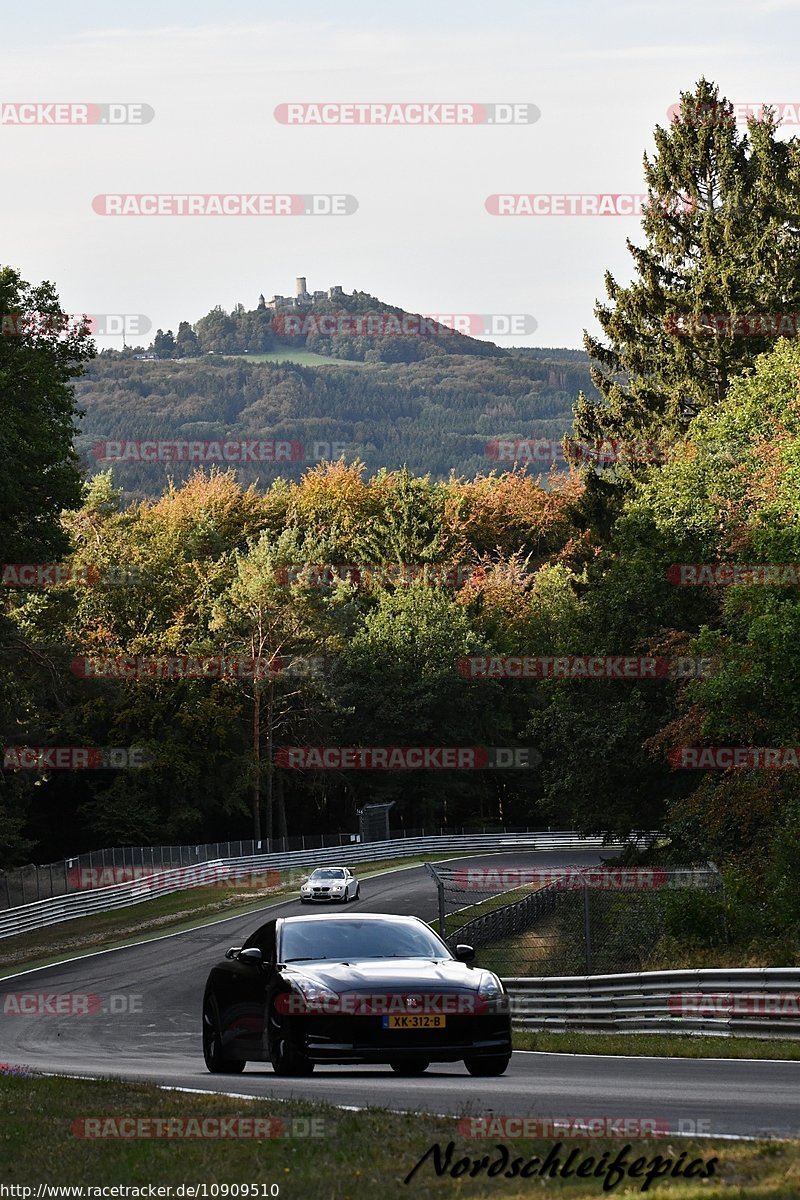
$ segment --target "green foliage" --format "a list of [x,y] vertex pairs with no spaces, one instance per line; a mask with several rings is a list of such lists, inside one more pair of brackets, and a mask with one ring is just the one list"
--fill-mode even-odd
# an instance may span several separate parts
[[[643,218],[644,248],[628,243],[636,271],[635,282],[623,287],[607,272],[605,282],[608,301],[595,307],[606,340],[584,335],[585,348],[595,362],[591,375],[601,398],[580,397],[576,414],[576,437],[587,439],[618,438],[630,443],[650,438],[666,444],[684,435],[695,415],[724,400],[730,382],[754,364],[756,357],[776,344],[773,336],[741,336],[723,322],[740,316],[793,314],[800,308],[800,247],[796,219],[800,197],[800,139],[778,140],[776,123],[767,111],[762,120],[750,119],[745,135],[737,131],[733,108],[713,84],[701,78],[693,93],[682,93],[679,117],[667,128],[655,127],[655,158],[644,157],[644,175],[650,201]],[[620,478],[590,474],[591,494],[607,506],[629,472],[621,471]],[[709,333],[708,316],[723,318],[722,333]]]
[[31,287],[10,267],[0,267],[0,321],[4,322],[0,342],[0,470],[0,546],[4,562],[51,561],[66,550],[67,543],[59,523],[60,511],[79,504],[81,483],[77,459],[72,448],[77,412],[71,384],[94,352],[87,330],[70,322],[69,314],[63,313],[53,284],[47,282]]

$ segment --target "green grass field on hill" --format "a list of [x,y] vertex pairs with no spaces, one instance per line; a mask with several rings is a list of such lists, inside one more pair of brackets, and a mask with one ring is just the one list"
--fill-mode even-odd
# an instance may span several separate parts
[[243,359],[249,362],[270,362],[275,363],[290,362],[305,366],[326,366],[330,365],[359,367],[370,366],[380,366],[384,364],[375,364],[365,363],[359,360],[342,359],[320,354],[300,348],[288,348],[260,353],[249,353],[245,355],[220,355],[215,357],[230,359]]

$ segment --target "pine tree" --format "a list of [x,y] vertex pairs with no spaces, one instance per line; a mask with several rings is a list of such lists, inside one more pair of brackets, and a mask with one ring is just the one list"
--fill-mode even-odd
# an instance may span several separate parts
[[[578,397],[574,436],[583,443],[616,438],[629,447],[633,464],[653,455],[642,447],[653,440],[664,444],[684,432],[697,412],[724,399],[730,379],[750,367],[757,355],[774,347],[775,338],[796,328],[790,320],[772,326],[751,320],[756,316],[800,313],[800,140],[776,140],[777,125],[770,110],[748,121],[747,133],[738,133],[733,107],[711,82],[701,79],[694,93],[682,93],[679,111],[670,128],[655,127],[656,156],[643,158],[649,201],[642,218],[647,245],[627,244],[635,263],[636,279],[622,287],[609,272],[604,279],[609,303],[597,303],[595,312],[607,341],[584,334],[584,346],[594,362],[592,377],[601,398]],[[589,483],[596,497],[618,491],[619,473],[590,472]]]

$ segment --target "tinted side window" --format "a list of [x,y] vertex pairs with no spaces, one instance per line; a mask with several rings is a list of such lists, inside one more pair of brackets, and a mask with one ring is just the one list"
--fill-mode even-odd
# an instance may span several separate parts
[[246,941],[243,948],[257,948],[261,950],[264,960],[274,962],[275,958],[276,921],[273,919],[260,927]]

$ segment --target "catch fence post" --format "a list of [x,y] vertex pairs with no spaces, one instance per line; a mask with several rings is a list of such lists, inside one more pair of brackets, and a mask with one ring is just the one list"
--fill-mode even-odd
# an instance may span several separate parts
[[592,965],[592,954],[591,933],[589,899],[589,889],[585,880],[583,889],[584,899],[584,928],[585,944],[586,974],[589,975],[593,974]]
[[431,863],[425,863],[425,867],[435,882],[437,888],[438,898],[438,920],[440,937],[444,938],[446,930],[445,913],[444,883]]

